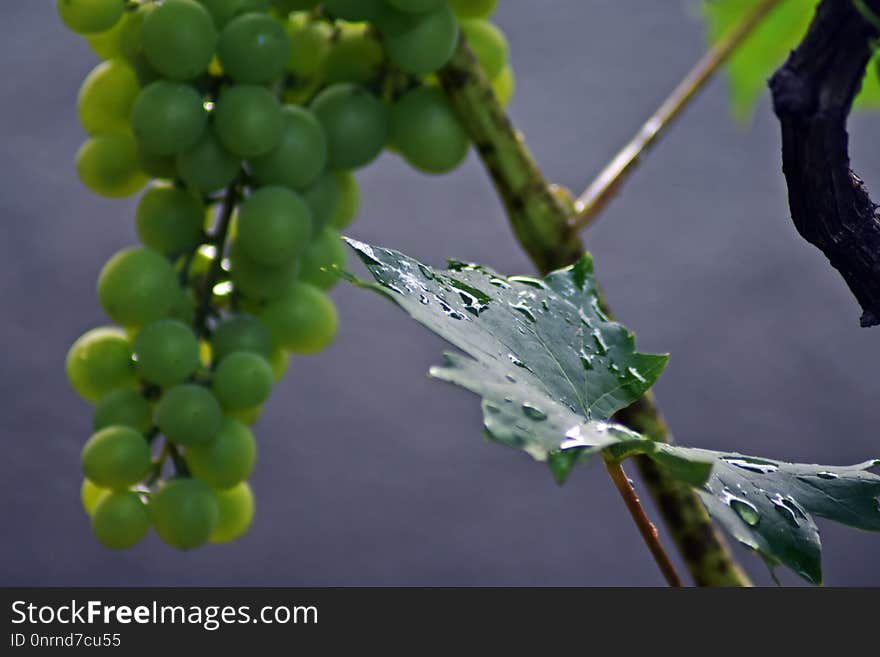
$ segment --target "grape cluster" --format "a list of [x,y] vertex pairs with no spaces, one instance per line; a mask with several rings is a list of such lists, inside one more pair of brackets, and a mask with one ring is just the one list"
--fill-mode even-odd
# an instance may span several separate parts
[[79,119],[88,136],[75,158],[79,176],[87,188],[106,197],[127,197],[144,190],[136,209],[136,231],[141,244],[115,253],[102,269],[97,285],[100,304],[114,325],[89,330],[70,347],[66,370],[74,391],[94,405],[94,432],[82,451],[82,501],[100,543],[121,550],[137,544],[152,527],[164,542],[181,550],[235,539],[247,530],[255,510],[248,481],[257,451],[251,428],[292,354],[314,354],[329,345],[337,331],[337,312],[327,293],[346,264],[340,233],[358,213],[359,191],[353,171],[370,163],[387,147],[424,173],[453,171],[468,154],[469,140],[434,75],[450,58],[463,31],[500,99],[506,103],[513,91],[506,39],[488,20],[496,0],[56,0],[61,20],[82,36],[103,61],[85,79],[78,98]]

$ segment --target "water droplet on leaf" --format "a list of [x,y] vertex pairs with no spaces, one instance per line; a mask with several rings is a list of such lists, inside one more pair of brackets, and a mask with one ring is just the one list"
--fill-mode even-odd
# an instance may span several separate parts
[[547,414],[541,410],[534,406],[528,403],[522,404],[522,410],[524,414],[530,419],[537,421],[543,421],[547,419]]

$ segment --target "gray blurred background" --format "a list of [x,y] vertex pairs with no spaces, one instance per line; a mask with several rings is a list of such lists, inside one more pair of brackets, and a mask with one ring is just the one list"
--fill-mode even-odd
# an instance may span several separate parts
[[[90,195],[76,179],[72,158],[83,137],[74,112],[77,86],[96,61],[84,42],[63,29],[49,0],[8,0],[0,4],[0,22],[6,25],[0,69],[4,87],[0,126],[5,165],[0,184],[3,229],[0,241],[0,372],[0,518],[0,585],[662,585],[661,579],[600,465],[582,468],[563,489],[526,456],[482,440],[478,399],[425,376],[445,345],[376,296],[342,285],[334,292],[343,318],[339,340],[321,356],[295,359],[257,428],[261,459],[252,482],[260,505],[250,534],[233,544],[179,554],[152,537],[132,551],[114,554],[95,543],[79,503],[79,451],[90,432],[90,409],[70,391],[63,372],[66,349],[81,332],[104,321],[93,289],[99,268],[113,252],[134,241],[133,201],[110,201]],[[751,127],[736,126],[729,116],[725,82],[719,79],[697,100],[587,237],[601,281],[620,319],[637,332],[641,349],[672,352],[672,361],[656,389],[669,422],[683,443],[810,462],[849,464],[880,455],[878,416],[880,329],[858,329],[859,307],[820,253],[799,239],[788,217],[776,122],[764,97]],[[541,3],[502,0],[497,20],[510,37],[519,86],[511,111],[549,177],[578,191],[630,136],[705,49],[694,0],[550,0]],[[416,174],[390,154],[360,174],[364,203],[350,234],[440,265],[446,257],[477,260],[506,273],[531,272],[475,157],[454,174],[436,179]],[[821,523],[827,584],[880,584],[880,537]],[[880,190],[879,115],[853,120],[854,167]],[[741,550],[745,565],[761,584],[771,582],[760,560]]]

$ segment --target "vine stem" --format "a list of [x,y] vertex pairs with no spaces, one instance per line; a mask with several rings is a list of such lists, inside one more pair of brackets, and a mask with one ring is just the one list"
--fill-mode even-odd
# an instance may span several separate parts
[[640,129],[630,142],[611,160],[575,202],[575,213],[569,220],[573,229],[578,232],[593,223],[607,205],[615,196],[634,170],[647,150],[655,143],[736,50],[783,0],[762,0],[744,19],[709,50],[704,55]]
[[682,587],[683,584],[670,559],[659,540],[659,534],[656,527],[649,519],[632,484],[626,475],[620,462],[610,458],[603,458],[606,468],[612,480],[625,503],[644,541],[648,547],[657,565],[670,587]]
[[[569,265],[583,255],[583,246],[568,221],[570,213],[543,175],[520,134],[516,130],[495,96],[487,78],[463,38],[451,59],[439,73],[440,80],[460,120],[470,136],[503,203],[516,238],[540,271],[544,273]],[[645,485],[656,503],[695,582],[704,586],[750,586],[749,580],[736,563],[695,492],[659,468],[653,468],[647,459],[637,460]],[[624,424],[656,441],[671,442],[672,438],[650,392],[616,416]]]
[[219,279],[221,273],[226,241],[237,201],[239,196],[237,182],[233,182],[226,190],[217,226],[210,239],[210,243],[216,248],[216,254],[207,273],[200,291],[194,324],[198,335],[203,336],[207,333],[207,319],[210,313],[214,287]]

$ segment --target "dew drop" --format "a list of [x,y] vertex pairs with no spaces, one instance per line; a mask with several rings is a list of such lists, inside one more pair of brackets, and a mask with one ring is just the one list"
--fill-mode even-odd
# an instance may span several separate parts
[[741,469],[760,474],[767,474],[775,472],[778,470],[778,466],[770,463],[738,457],[729,457],[721,459],[732,465]]
[[541,289],[545,289],[546,287],[545,283],[541,280],[533,277],[523,276],[512,276],[507,279],[510,281],[524,284],[534,288]]
[[642,383],[648,383],[644,376],[634,367],[628,367],[627,370],[628,373]]
[[745,523],[751,526],[756,526],[760,520],[760,514],[758,510],[754,505],[747,501],[737,497],[725,489],[723,493],[725,502],[730,506]]
[[601,333],[598,329],[594,329],[591,334],[596,345],[599,354],[604,355],[608,353],[608,346],[603,337]]
[[737,499],[731,500],[730,505],[736,512],[744,522],[751,526],[756,526],[760,520],[760,515],[756,507],[750,503]]
[[419,300],[422,305],[428,305],[429,303],[429,299],[424,294],[420,294]]
[[816,472],[816,476],[821,479],[830,480],[834,480],[840,477],[835,473],[827,471]]
[[535,317],[531,309],[528,305],[523,302],[521,302],[514,304],[509,304],[511,308],[519,312],[532,322],[536,321]]
[[532,420],[539,421],[543,421],[547,419],[547,414],[541,410],[534,406],[528,403],[522,404],[522,410],[525,416]]
[[525,363],[513,354],[508,352],[508,358],[512,364],[518,367],[525,368]]
[[772,496],[768,494],[767,496],[778,513],[784,517],[787,522],[794,527],[798,527],[800,523],[799,518],[806,519],[805,515],[793,501],[784,498],[781,494],[777,493]]
[[580,357],[582,365],[585,370],[593,370],[593,355],[589,354],[586,350],[582,348],[580,353]]
[[460,320],[464,319],[463,315],[449,306],[443,299],[438,297],[437,299],[444,313],[449,317],[453,319]]

